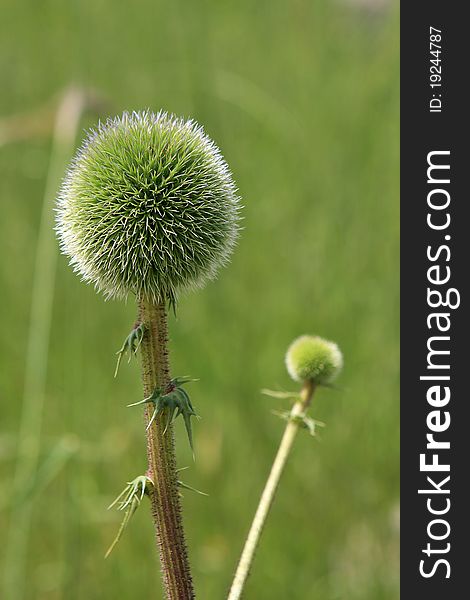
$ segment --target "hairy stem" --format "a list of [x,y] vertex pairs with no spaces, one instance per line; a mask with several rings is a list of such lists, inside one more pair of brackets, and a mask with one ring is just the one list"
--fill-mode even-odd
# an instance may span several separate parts
[[[188,558],[187,548],[184,535],[178,489],[173,429],[171,424],[165,432],[166,415],[162,413],[147,430],[148,474],[154,484],[150,492],[151,509],[163,573],[164,586],[168,600],[189,600],[195,597]],[[150,396],[156,388],[165,389],[170,385],[170,373],[168,355],[168,342],[166,309],[164,305],[141,299],[139,303],[139,317],[146,329],[141,343],[142,369],[142,377],[145,397]],[[154,407],[148,403],[145,410],[145,421],[147,426],[152,416]]]
[[311,402],[314,390],[314,383],[306,380],[302,389],[300,398],[293,407],[290,414],[290,419],[287,425],[257,509],[246,541],[229,594],[228,600],[237,600],[241,597],[254,557],[266,519],[268,515],[278,487],[280,479],[299,427],[296,417],[303,415]]

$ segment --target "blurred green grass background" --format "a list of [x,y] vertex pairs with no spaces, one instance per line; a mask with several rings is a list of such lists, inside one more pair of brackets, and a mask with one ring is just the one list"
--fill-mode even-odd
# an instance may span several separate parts
[[[284,425],[269,412],[283,403],[260,395],[260,388],[293,389],[282,360],[290,340],[307,331],[338,341],[346,358],[339,391],[320,390],[312,414],[327,424],[318,441],[299,435],[265,532],[246,592],[246,599],[392,600],[398,597],[398,142],[399,93],[398,8],[394,3],[372,10],[361,3],[326,0],[198,2],[145,0],[134,2],[45,0],[3,3],[0,30],[0,123],[19,112],[32,114],[72,82],[96,89],[109,103],[100,116],[149,107],[196,118],[220,146],[235,175],[244,203],[244,231],[230,266],[204,290],[184,297],[170,325],[173,373],[201,378],[190,390],[201,419],[195,426],[196,464],[192,462],[181,423],[176,424],[180,465],[189,465],[184,481],[211,494],[206,498],[185,492],[184,513],[198,597],[207,600],[224,598]],[[39,464],[70,455],[53,478],[27,496],[34,509],[17,599],[67,599],[160,598],[160,577],[147,510],[141,509],[108,561],[102,558],[118,527],[119,515],[105,509],[126,481],[145,470],[143,426],[138,412],[124,407],[141,396],[138,364],[124,365],[117,380],[113,380],[115,353],[134,321],[135,303],[104,302],[91,287],[83,285],[60,256],[55,284]],[[51,152],[51,136],[32,131],[22,139],[6,139],[0,149],[1,348],[0,509],[2,579],[12,559],[7,539],[12,527],[10,505],[22,404],[32,287],[40,216]],[[81,129],[97,122],[90,114],[81,122]]]

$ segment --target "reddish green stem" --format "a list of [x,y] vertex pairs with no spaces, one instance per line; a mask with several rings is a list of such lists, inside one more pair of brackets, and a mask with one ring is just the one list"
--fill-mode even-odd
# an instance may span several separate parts
[[[176,464],[173,428],[171,424],[165,432],[165,416],[163,412],[147,430],[148,475],[155,484],[150,492],[151,510],[156,532],[157,543],[161,562],[166,595],[169,600],[189,600],[195,597],[182,521]],[[142,369],[142,378],[145,397],[150,396],[157,387],[164,389],[170,384],[170,374],[168,352],[167,316],[164,304],[158,304],[145,300],[139,300],[139,317],[146,329],[141,343]],[[145,411],[145,420],[147,426],[153,414],[153,404],[147,404]]]

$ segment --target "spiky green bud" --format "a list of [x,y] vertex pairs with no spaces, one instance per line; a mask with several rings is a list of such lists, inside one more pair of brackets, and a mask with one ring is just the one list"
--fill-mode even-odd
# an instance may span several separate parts
[[292,342],[286,354],[286,363],[287,369],[291,377],[296,381],[302,382],[308,380],[312,381],[318,385],[328,385],[334,380],[341,370],[343,365],[343,357],[341,352],[336,344],[317,336],[303,335]]
[[62,185],[58,200],[56,228],[63,252],[70,257],[70,263],[83,279],[92,283],[108,297],[124,297],[130,292],[154,301],[174,301],[180,290],[203,285],[225,263],[233,248],[238,232],[239,200],[230,171],[218,148],[194,121],[181,119],[163,112],[155,113],[144,111],[124,114],[99,125],[96,131],[91,131],[74,159]]

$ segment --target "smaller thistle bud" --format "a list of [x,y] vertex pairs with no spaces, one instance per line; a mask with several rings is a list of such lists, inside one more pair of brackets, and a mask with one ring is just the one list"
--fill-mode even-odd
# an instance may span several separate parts
[[285,360],[287,369],[293,380],[300,382],[311,381],[318,385],[328,385],[335,379],[341,370],[343,365],[343,356],[337,345],[333,342],[329,341],[317,336],[303,335],[292,342],[288,349]]

